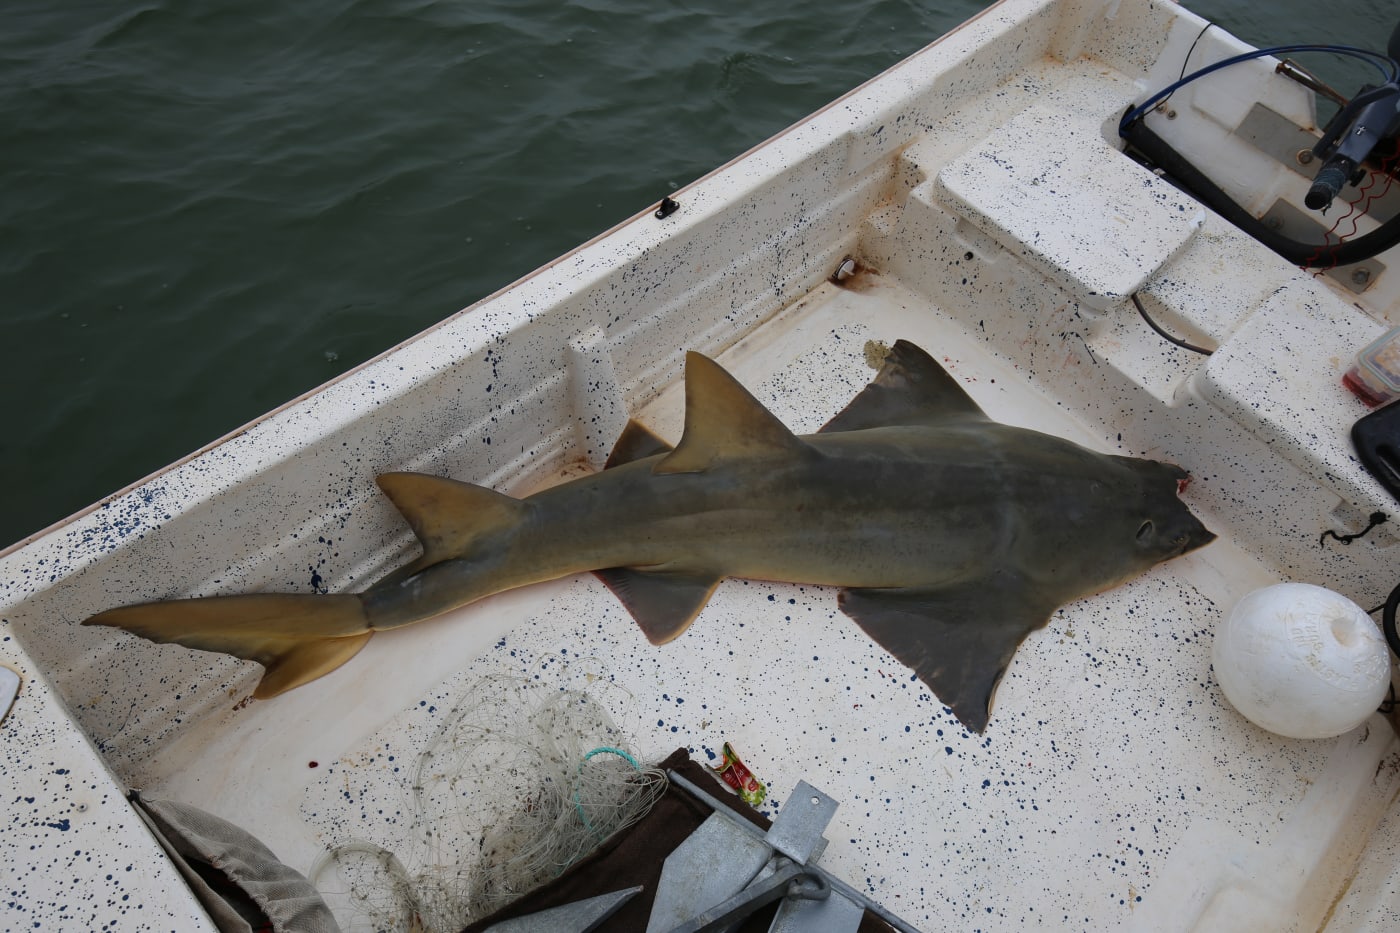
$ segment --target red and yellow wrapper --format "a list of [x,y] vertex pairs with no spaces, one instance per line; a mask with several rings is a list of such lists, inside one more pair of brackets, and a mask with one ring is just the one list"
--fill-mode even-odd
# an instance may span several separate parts
[[736,791],[741,798],[754,807],[760,806],[766,798],[767,790],[763,783],[758,780],[741,760],[730,744],[725,742],[722,749],[722,760],[720,765],[712,768],[726,784]]

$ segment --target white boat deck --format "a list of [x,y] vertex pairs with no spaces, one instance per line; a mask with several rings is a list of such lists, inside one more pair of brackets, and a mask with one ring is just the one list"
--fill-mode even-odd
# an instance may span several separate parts
[[[1347,547],[1318,548],[1322,530],[1358,531],[1371,511],[1396,507],[1351,456],[1345,431],[1366,409],[1338,385],[1352,355],[1397,315],[1385,281],[1358,297],[1294,269],[1115,152],[1112,129],[1128,103],[1172,78],[1202,23],[1170,3],[1007,2],[743,159],[677,193],[682,210],[663,221],[644,215],[335,383],[0,558],[0,662],[21,670],[26,686],[4,727],[0,779],[12,804],[0,851],[11,915],[63,929],[197,929],[202,915],[122,799],[125,786],[204,807],[250,830],[290,865],[306,872],[328,845],[354,838],[402,847],[396,763],[414,757],[464,689],[482,676],[519,675],[548,688],[605,682],[595,695],[651,759],[685,746],[703,760],[730,740],[772,790],[771,809],[803,778],[841,801],[822,863],[922,929],[1364,930],[1400,923],[1400,743],[1382,716],[1333,741],[1286,741],[1249,724],[1225,702],[1209,671],[1213,627],[1245,592],[1284,578],[1328,585],[1370,607],[1396,584],[1397,538],[1385,526]],[[372,485],[375,473],[410,468],[485,483],[518,495],[600,463],[629,413],[673,441],[681,426],[680,359],[687,348],[712,353],[795,431],[814,431],[872,378],[874,350],[903,337],[930,350],[995,419],[1059,434],[1101,450],[1176,461],[1194,473],[1185,498],[1221,540],[1120,587],[1066,606],[1022,646],[1002,683],[986,735],[970,735],[926,689],[837,610],[834,589],[728,580],[681,640],[652,648],[617,601],[591,576],[528,587],[372,640],[359,657],[326,678],[272,701],[244,702],[260,673],[256,665],[76,625],[89,614],[127,601],[252,590],[359,589],[413,553],[406,528]],[[1306,97],[1259,66],[1248,95],[1301,122],[1311,115]],[[1162,343],[1125,299],[1136,291],[1165,328],[1220,349],[1207,359]],[[1177,108],[1211,107],[1203,126],[1249,104],[1182,90]],[[1242,47],[1212,30],[1196,53],[1219,58]],[[857,256],[862,272],[840,287],[826,280],[843,256]]]

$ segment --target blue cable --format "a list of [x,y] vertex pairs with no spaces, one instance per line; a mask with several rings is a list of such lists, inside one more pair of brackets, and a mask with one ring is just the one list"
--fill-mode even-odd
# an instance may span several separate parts
[[[1350,46],[1317,44],[1302,44],[1281,46],[1255,50],[1214,63],[1180,79],[1158,92],[1128,112],[1120,121],[1119,134],[1125,136],[1127,127],[1141,118],[1160,101],[1188,83],[1228,66],[1271,55],[1320,51],[1344,55],[1366,61],[1378,69],[1384,79],[1392,82],[1400,81],[1400,64],[1385,54]],[[1389,66],[1389,74],[1383,64]]]
[[[583,763],[600,754],[611,754],[622,758],[632,766],[634,770],[640,772],[642,768],[641,764],[633,755],[622,749],[610,746],[601,746],[586,753],[578,768],[578,775],[581,776]],[[589,820],[582,806],[578,789],[576,778],[572,796],[575,809],[587,830],[596,837],[600,834]]]

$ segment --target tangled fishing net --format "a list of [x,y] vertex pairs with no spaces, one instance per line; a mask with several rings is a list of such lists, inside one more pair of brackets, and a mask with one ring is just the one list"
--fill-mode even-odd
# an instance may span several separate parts
[[453,933],[555,877],[597,847],[607,837],[642,818],[665,789],[665,773],[642,765],[604,708],[586,691],[552,689],[522,678],[494,677],[473,684],[448,714],[407,772],[410,779],[408,832],[398,852],[371,842],[350,842],[327,853],[310,874],[333,906],[348,901],[363,930]]

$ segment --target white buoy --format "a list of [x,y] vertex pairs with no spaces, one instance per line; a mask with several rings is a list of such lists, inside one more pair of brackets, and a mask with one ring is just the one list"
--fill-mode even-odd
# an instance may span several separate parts
[[1323,587],[1299,583],[1282,583],[1257,590],[1244,597],[1219,627],[1214,641],[1213,660],[1216,678],[1229,702],[1245,717],[1262,728],[1290,738],[1328,738],[1350,731],[1374,712],[1387,694],[1390,678],[1389,650],[1377,626],[1356,603]]

